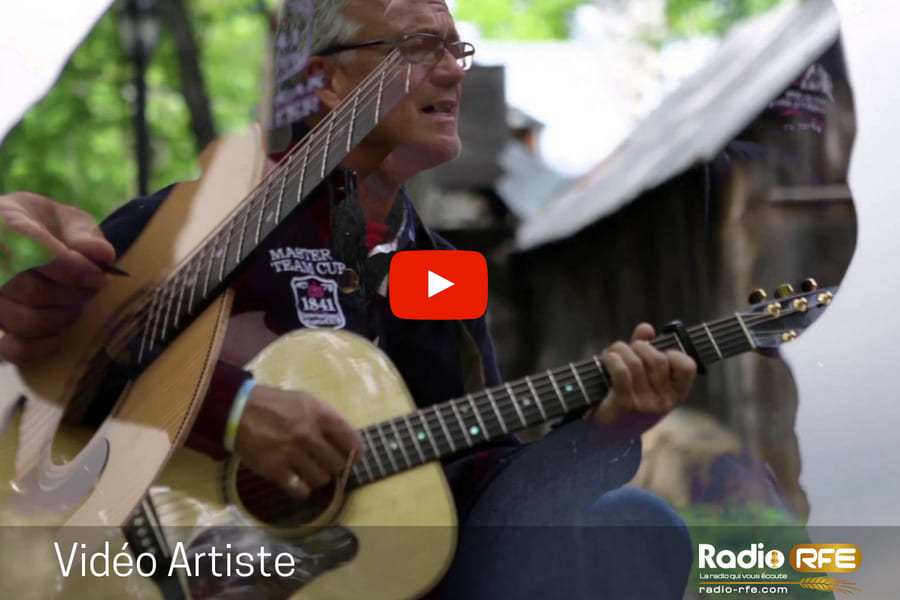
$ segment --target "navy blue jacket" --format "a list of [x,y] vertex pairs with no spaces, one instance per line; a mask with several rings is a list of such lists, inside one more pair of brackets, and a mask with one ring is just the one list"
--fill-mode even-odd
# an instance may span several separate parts
[[[232,316],[251,311],[264,311],[266,328],[278,336],[303,327],[343,328],[376,341],[399,370],[419,408],[464,395],[479,378],[485,387],[501,384],[492,342],[484,318],[466,321],[422,321],[398,319],[391,313],[383,285],[391,257],[395,251],[421,249],[453,249],[451,244],[426,229],[418,217],[408,196],[403,192],[388,219],[389,230],[383,252],[369,252],[366,246],[366,221],[355,199],[339,200],[321,192],[309,205],[299,207],[261,246],[231,285],[235,292]],[[209,392],[187,444],[216,457],[224,454],[222,443],[228,412],[239,385],[251,375],[239,365],[219,360]],[[121,257],[169,194],[171,186],[148,197],[135,199],[111,214],[100,226]],[[508,447],[517,443],[511,438],[498,441],[499,445]],[[481,361],[473,374],[472,355]],[[465,453],[471,457],[484,446]]]

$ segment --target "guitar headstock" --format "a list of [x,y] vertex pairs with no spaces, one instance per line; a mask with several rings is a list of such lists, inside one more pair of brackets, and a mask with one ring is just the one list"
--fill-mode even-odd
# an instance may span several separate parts
[[801,290],[798,294],[790,284],[782,284],[774,292],[771,300],[764,290],[759,289],[750,294],[751,307],[740,315],[746,325],[748,334],[759,349],[773,349],[795,339],[813,323],[833,301],[838,287],[820,288],[814,279],[806,279],[801,284]]

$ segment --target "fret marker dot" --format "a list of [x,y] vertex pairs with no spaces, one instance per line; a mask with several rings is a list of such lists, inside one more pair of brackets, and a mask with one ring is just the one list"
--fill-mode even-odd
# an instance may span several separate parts
[[528,397],[524,397],[521,402],[525,406],[529,406],[531,403],[531,399]]
[[397,450],[398,446],[399,445],[395,442],[391,442],[389,446],[390,446],[391,450]]
[[423,441],[427,438],[426,434],[423,432],[418,432],[417,436],[418,440]]
[[475,426],[472,426],[469,431],[471,435],[477,435],[481,432],[480,431],[479,427]]
[[575,388],[574,387],[573,385],[569,384],[565,386],[565,391],[569,393],[573,392]]
[[464,405],[460,407],[461,412],[466,413],[469,411],[469,407],[466,405]]

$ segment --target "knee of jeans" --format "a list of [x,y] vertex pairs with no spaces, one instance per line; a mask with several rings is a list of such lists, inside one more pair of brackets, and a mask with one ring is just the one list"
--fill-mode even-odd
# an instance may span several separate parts
[[687,525],[674,509],[660,497],[646,490],[626,486],[603,494],[591,506],[589,512],[589,525],[609,527],[608,536],[618,539],[635,554],[640,556],[643,564],[671,584],[673,589],[686,584],[693,561],[693,545]]
[[641,526],[662,526],[678,528],[686,528],[684,520],[660,497],[643,489],[625,486],[608,492],[599,497],[591,506],[589,511],[591,524],[618,526],[626,525]]

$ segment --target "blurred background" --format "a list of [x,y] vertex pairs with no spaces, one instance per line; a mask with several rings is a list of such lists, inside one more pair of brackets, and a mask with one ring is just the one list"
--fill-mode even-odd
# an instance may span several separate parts
[[[0,149],[0,190],[39,189],[48,196],[77,204],[100,217],[128,198],[198,175],[197,155],[215,136],[238,130],[257,119],[265,95],[263,75],[276,17],[278,0],[118,0],[103,16],[72,58],[48,96],[8,135]],[[548,0],[450,0],[463,37],[478,44],[477,62],[495,67],[496,94],[505,94],[509,125],[541,159],[548,176],[547,187],[570,182],[597,165],[662,98],[715,51],[719,38],[733,23],[779,4],[778,0]],[[29,261],[25,248],[3,256],[0,273],[6,274]],[[580,80],[578,93],[558,93],[551,82],[571,82],[576,73],[591,75]]]
[[[750,291],[813,277],[824,285],[839,284],[854,251],[857,219],[846,180],[855,127],[852,96],[837,28],[785,28],[776,39],[786,47],[819,48],[790,73],[752,117],[731,132],[712,119],[702,131],[724,138],[716,152],[626,198],[604,195],[606,169],[648,134],[639,125],[660,112],[668,95],[699,84],[690,77],[722,51],[723,40],[750,18],[809,5],[796,23],[827,22],[830,3],[745,0],[451,0],[461,37],[476,44],[476,65],[466,77],[460,128],[465,152],[457,161],[418,177],[410,187],[426,223],[461,248],[481,251],[489,260],[491,290],[489,315],[504,378],[511,379],[597,353],[611,340],[629,335],[639,320],[659,326],[675,318],[690,324],[744,310]],[[267,65],[276,21],[276,0],[119,0],[98,22],[45,99],[29,111],[0,146],[0,193],[26,188],[84,208],[100,219],[129,198],[199,175],[198,154],[213,138],[245,127],[265,114]],[[634,483],[660,493],[692,523],[774,523],[806,518],[811,507],[798,479],[802,468],[794,427],[798,402],[791,376],[782,362],[752,354],[715,367],[697,385],[689,404],[646,434],[644,460]],[[35,248],[4,238],[5,252],[0,252],[0,280],[35,261]]]

